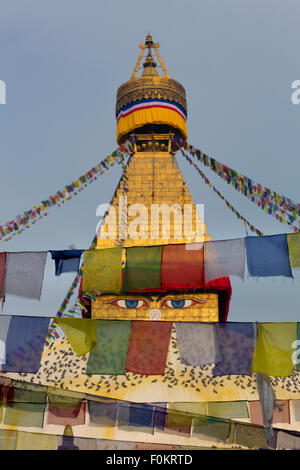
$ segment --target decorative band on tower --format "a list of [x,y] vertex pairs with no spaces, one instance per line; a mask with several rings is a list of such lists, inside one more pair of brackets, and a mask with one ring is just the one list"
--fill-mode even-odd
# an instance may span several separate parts
[[[145,44],[140,46],[142,50],[133,74],[130,80],[120,86],[117,93],[116,111],[117,127],[117,141],[120,145],[131,132],[146,125],[151,124],[166,126],[177,129],[178,133],[187,141],[187,128],[186,124],[187,112],[186,94],[183,86],[175,80],[170,78],[162,61],[157,49],[160,45],[146,40]],[[156,63],[151,54],[151,49],[154,49],[166,76],[159,75],[156,69]],[[143,65],[144,69],[141,77],[136,77],[143,51],[148,48],[148,54]]]

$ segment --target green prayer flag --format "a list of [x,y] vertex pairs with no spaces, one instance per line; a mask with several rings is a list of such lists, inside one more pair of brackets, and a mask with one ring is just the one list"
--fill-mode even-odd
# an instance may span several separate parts
[[37,433],[25,432],[19,431],[17,437],[16,450],[57,450],[57,436],[54,434],[49,434]]
[[90,354],[88,360],[86,374],[89,375],[123,375],[126,373],[125,368],[129,343],[131,330],[131,321],[124,321],[96,320],[97,324],[97,340],[96,345]]
[[214,418],[210,417],[205,420],[203,417],[197,417],[193,419],[193,436],[196,436],[204,440],[208,440],[208,441],[212,440],[216,442],[221,441],[227,441],[230,433],[230,422],[220,418]]
[[207,402],[207,415],[212,417],[227,418],[235,419],[238,418],[249,418],[249,413],[247,403],[246,401],[235,401],[231,402]]
[[230,434],[230,440],[229,438],[230,443],[236,444],[252,449],[266,448],[265,428],[263,427],[255,426],[247,424],[236,423],[232,423],[232,430]]
[[126,249],[126,264],[123,283],[122,291],[127,292],[138,289],[161,288],[161,268],[162,246],[152,246],[150,247],[134,247]]
[[13,393],[12,402],[21,403],[45,403],[47,396],[47,387],[42,385],[15,380],[13,380]]
[[36,427],[43,428],[44,415],[46,407],[46,403],[22,403],[12,402],[6,404],[4,416],[3,424],[12,426],[31,427]]
[[73,391],[52,387],[48,387],[47,394],[49,404],[58,408],[64,408],[76,410],[78,408],[79,404],[84,397],[84,394],[79,392]]

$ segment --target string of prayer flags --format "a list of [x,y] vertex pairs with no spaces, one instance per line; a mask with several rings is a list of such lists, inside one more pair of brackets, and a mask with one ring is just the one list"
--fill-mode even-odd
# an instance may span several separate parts
[[131,329],[131,321],[121,321],[97,320],[97,330],[96,345],[89,355],[86,372],[87,375],[123,375],[126,373],[125,369],[126,361]]
[[78,272],[79,270],[80,260],[83,250],[60,250],[58,251],[51,251],[51,255],[53,260],[55,260],[55,275],[58,276],[63,273],[74,272]]
[[245,241],[244,237],[239,239],[214,241],[205,242],[205,281],[208,282],[219,277],[235,275],[239,277],[243,280],[244,279],[245,263]]
[[32,317],[12,316],[9,326],[6,341],[6,351],[5,364],[2,365],[3,372],[35,373],[39,370],[41,357],[44,347],[50,319],[46,317]]
[[122,284],[122,247],[116,247],[114,248],[89,250],[84,252],[83,267],[83,280],[82,289],[83,293],[91,291],[101,292],[120,293]]
[[33,299],[40,300],[46,260],[47,256],[47,252],[26,252],[12,253],[14,252],[7,253],[7,258],[5,278],[5,295],[8,294]]
[[248,177],[243,175],[229,167],[208,156],[204,153],[190,145],[181,138],[175,137],[178,146],[182,146],[189,151],[191,155],[196,157],[200,162],[207,166],[225,181],[233,186],[235,190],[239,191],[246,197],[267,213],[272,216],[277,220],[284,224],[289,224],[295,233],[299,231],[300,204],[296,203],[290,199],[274,191],[255,182]]
[[90,352],[96,345],[97,340],[96,335],[96,328],[97,320],[94,320],[86,318],[71,318],[62,317],[54,319],[58,325],[64,332],[67,338],[76,354],[80,357]]
[[162,259],[161,274],[162,288],[175,289],[187,289],[204,288],[204,250],[203,243],[198,244],[194,243],[190,244],[184,244],[166,245],[162,247]]
[[245,241],[246,245],[247,264],[249,272],[251,276],[260,276],[264,277],[269,276],[279,276],[292,277],[292,273],[289,259],[289,255],[287,241],[287,234],[278,234],[280,235],[275,235],[260,237],[246,237]]
[[135,290],[152,288],[154,289],[161,288],[161,268],[162,246],[151,246],[147,247],[132,247],[126,249],[126,265],[124,275],[122,290],[124,292],[129,292]]
[[218,363],[221,359],[217,341],[215,328],[214,324],[207,324],[196,322],[176,322],[175,325],[178,344],[182,363],[191,366],[201,366],[209,364]]
[[213,189],[213,190],[221,200],[223,200],[227,207],[235,214],[238,219],[243,221],[245,225],[247,225],[251,231],[256,233],[259,236],[263,236],[263,233],[256,228],[232,206],[232,205],[221,193],[209,180],[200,168],[186,155],[182,149],[181,150],[182,154],[189,163],[189,164],[193,166],[200,175],[201,177],[208,186]]
[[31,209],[24,212],[23,215],[18,215],[13,219],[0,226],[0,237],[1,243],[12,239],[13,236],[21,234],[25,229],[33,226],[37,221],[42,219],[47,216],[50,208],[53,207],[59,207],[73,199],[73,197],[82,191],[89,185],[95,181],[97,181],[99,176],[103,174],[111,168],[116,162],[120,164],[123,159],[123,153],[130,152],[132,151],[132,144],[129,139],[124,145],[119,148],[90,170],[70,184],[65,186],[64,189],[58,191],[47,199],[36,205]]
[[279,323],[259,323],[258,336],[253,356],[252,367],[252,373],[260,373],[276,377],[281,377],[293,375],[293,361],[292,354],[293,352],[292,345],[297,336],[297,322],[281,322]]
[[254,348],[254,331],[253,324],[245,322],[234,323],[229,322],[229,323],[215,323],[217,341],[221,359],[214,367],[213,372],[213,376],[232,375],[251,375],[251,366]]
[[164,375],[166,364],[173,323],[172,322],[142,321],[137,320],[132,322],[131,332],[126,364],[126,370],[134,373],[146,375]]

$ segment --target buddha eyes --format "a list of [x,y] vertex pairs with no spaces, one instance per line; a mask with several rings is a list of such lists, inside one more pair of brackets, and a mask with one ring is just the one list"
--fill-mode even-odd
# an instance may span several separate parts
[[[206,302],[192,299],[176,298],[178,299],[171,299],[163,300],[158,308],[165,308],[163,307],[174,309],[181,309],[188,308],[197,304],[202,304]],[[115,300],[105,303],[117,307],[129,309],[136,309],[144,307],[150,308],[150,303],[145,300],[139,299],[115,299]]]

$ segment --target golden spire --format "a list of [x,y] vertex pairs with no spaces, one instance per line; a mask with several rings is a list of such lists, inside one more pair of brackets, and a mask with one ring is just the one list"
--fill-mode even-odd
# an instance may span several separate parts
[[[184,87],[175,80],[170,78],[167,69],[158,52],[159,44],[154,42],[150,33],[148,33],[144,43],[140,45],[140,53],[136,64],[130,79],[119,87],[117,93],[116,109],[117,129],[117,141],[120,145],[134,129],[140,128],[147,124],[162,125],[166,125],[177,129],[181,136],[185,139],[187,138],[186,121],[187,110],[186,95]],[[145,107],[152,106],[153,112],[148,113]],[[158,74],[158,62],[163,72]],[[143,69],[142,73],[138,75],[139,69]],[[142,59],[145,55],[144,61],[141,68]],[[143,109],[139,110],[143,105]]]

